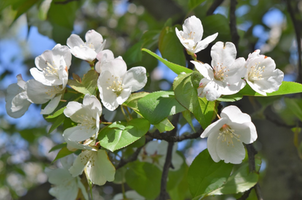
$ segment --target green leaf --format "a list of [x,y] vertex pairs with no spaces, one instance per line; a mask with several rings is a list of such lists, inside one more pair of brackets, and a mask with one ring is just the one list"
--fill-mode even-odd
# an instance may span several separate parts
[[184,52],[184,48],[176,35],[175,31],[175,27],[167,26],[165,26],[162,30],[159,39],[159,45],[158,43],[159,50],[161,53],[162,57],[170,61],[171,62],[184,66],[186,65],[186,60]]
[[211,192],[221,187],[225,183],[231,172],[234,164],[227,164],[222,161],[217,163],[213,161],[207,149],[199,154],[194,160],[189,168],[188,175],[188,182],[190,191],[193,197],[197,197],[202,198]]
[[60,149],[67,146],[67,143],[61,143],[63,144],[59,144],[53,147],[49,150],[49,153],[56,150]]
[[196,80],[192,79],[192,74],[181,74],[176,78],[175,79],[173,85],[173,89],[175,93],[175,97],[179,103],[193,113],[193,114],[202,127],[205,128],[210,124],[214,115],[215,103],[214,101],[208,101],[204,98],[199,98],[197,92],[197,88],[193,86],[195,81]]
[[79,82],[75,80],[68,80],[68,85],[75,90],[83,94],[87,94],[94,95],[96,94],[97,81],[98,77],[98,73],[94,70],[89,70],[83,77],[82,82]]
[[140,118],[136,118],[126,123],[124,122],[115,122],[111,125],[107,126],[100,131],[98,138],[101,146],[112,151],[112,152],[127,146],[131,144],[139,139],[144,135],[146,134],[149,129],[150,125],[148,121],[145,119]]
[[68,150],[67,147],[63,147],[58,153],[54,160],[52,161],[53,163],[57,160],[73,153],[73,152]]
[[204,2],[206,0],[189,0],[188,5],[190,10],[192,10]]
[[183,116],[190,126],[192,128],[193,132],[196,132],[192,122],[192,117],[190,111],[186,110],[182,112],[182,114]]
[[53,114],[46,117],[46,119],[52,119],[57,117],[62,114],[63,114],[64,110],[65,110],[66,106],[58,110]]
[[174,72],[177,74],[180,74],[181,72],[190,73],[192,72],[192,70],[177,64],[171,62],[164,59],[151,51],[147,49],[144,48],[141,50],[146,52],[157,59],[162,62]]
[[20,16],[26,12],[33,6],[41,0],[19,0],[19,3],[13,5],[13,9],[17,11],[16,15],[14,19],[15,22]]
[[234,172],[232,174],[222,186],[214,190],[207,195],[213,195],[232,194],[236,194],[240,192],[244,192],[248,190],[254,186],[258,181],[259,175],[257,172],[250,172],[249,169],[249,165],[248,163],[244,163],[241,167]]
[[302,121],[302,103],[301,99],[284,98],[287,108],[301,121]]
[[135,44],[130,48],[127,50],[123,57],[125,61],[128,65],[131,65],[142,60],[142,54],[141,50],[143,43],[143,41],[141,41]]
[[166,118],[170,116],[183,111],[186,110],[183,106],[181,106],[175,98],[174,96],[174,92],[172,91],[160,91],[158,92],[154,92],[145,96],[138,101],[138,107],[139,111],[145,119],[149,120],[151,124],[157,124],[159,123]]
[[167,119],[165,119],[159,123],[158,124],[154,124],[154,125],[159,131],[161,133],[168,131],[170,131],[174,129],[175,128],[171,122],[166,118]]
[[26,140],[31,143],[35,141],[37,139],[43,135],[47,134],[46,133],[45,127],[43,128],[32,128],[20,130],[18,131],[21,137],[25,139]]
[[73,1],[66,3],[62,3],[66,0],[55,0],[57,1],[52,1],[52,2],[48,11],[47,16],[48,21],[50,22],[53,27],[52,32],[52,36],[54,40],[58,43],[65,44],[66,42],[66,38],[68,38],[72,32],[77,10],[83,2],[79,1]]
[[160,189],[161,172],[159,168],[154,165],[150,163],[144,162],[135,161],[135,162],[130,163],[125,175],[127,184],[133,189],[141,195],[145,197],[150,199],[154,199],[159,195]]
[[124,105],[131,108],[132,109],[136,111],[138,111],[138,100],[139,100],[150,93],[146,92],[139,92],[137,93],[132,93],[129,97],[123,104]]
[[231,37],[229,25],[229,20],[224,16],[220,14],[214,14],[216,15],[211,15],[206,17],[202,20],[202,24],[204,29],[204,33],[203,38],[204,38],[217,32],[219,33],[218,36],[219,40],[224,41],[230,41]]
[[64,122],[65,118],[66,118],[64,114],[61,114],[53,123],[51,127],[48,132],[49,135],[51,132],[52,132],[59,126]]

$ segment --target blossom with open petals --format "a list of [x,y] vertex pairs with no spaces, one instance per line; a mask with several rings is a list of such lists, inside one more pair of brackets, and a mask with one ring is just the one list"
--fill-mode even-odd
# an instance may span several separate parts
[[246,65],[247,71],[245,78],[246,81],[254,91],[258,92],[258,93],[266,96],[266,93],[270,93],[278,90],[280,86],[282,83],[284,77],[284,73],[280,70],[276,69],[276,65],[273,59],[269,57],[263,55],[259,55],[260,51],[261,50],[257,50],[250,54],[249,54]]
[[53,112],[58,105],[64,92],[65,88],[62,87],[62,85],[56,86],[48,86],[41,83],[33,79],[32,79],[28,81],[27,82],[27,86],[26,91],[29,98],[33,103],[38,104],[43,104],[47,102],[48,102],[47,106],[43,109],[41,110],[41,114],[49,114]]
[[[147,144],[141,151],[138,157],[140,161],[152,163],[161,169],[163,168],[165,162],[168,144],[168,142],[162,140],[160,143],[157,141],[152,141],[148,143]],[[183,162],[183,161],[182,157],[178,154],[176,153],[177,149],[177,143],[175,143],[172,150],[172,162],[173,170],[178,170],[181,166]]]
[[81,191],[85,199],[88,200],[88,195],[84,185],[83,185],[79,176],[72,176],[68,169],[71,167],[74,161],[74,155],[70,155],[60,159],[63,168],[53,169],[49,169],[48,167],[45,171],[49,178],[49,182],[54,185],[53,186],[49,191],[50,194],[55,197],[59,200],[75,200],[78,194],[79,190]]
[[17,83],[16,83],[9,85],[7,89],[7,93],[5,97],[6,105],[6,110],[9,116],[16,118],[18,118],[24,115],[24,114],[28,109],[32,102],[28,97],[26,90],[27,86],[27,83],[23,80],[21,75],[20,74],[16,76],[18,80]]
[[96,57],[99,52],[102,51],[105,45],[105,39],[104,41],[102,35],[97,32],[93,30],[89,30],[85,35],[86,43],[77,35],[76,34],[72,34],[67,40],[67,44],[70,49],[71,53],[76,57],[89,62],[92,62]]
[[102,113],[102,105],[96,97],[92,95],[86,94],[83,100],[83,104],[73,101],[69,102],[66,107],[64,111],[65,116],[70,118],[74,122],[78,123],[78,125],[67,129],[64,131],[63,136],[68,145],[68,148],[72,149],[74,148],[78,148],[83,145],[77,144],[80,142],[89,138],[93,136],[96,138],[99,130],[100,117]]
[[103,64],[100,75],[98,79],[98,87],[100,94],[100,98],[103,104],[108,110],[112,111],[116,109],[120,105],[127,100],[131,93],[132,92],[142,89],[145,85],[147,81],[146,73],[146,69],[143,67],[134,67],[127,71],[127,67],[125,62],[121,56]]
[[48,86],[52,86],[63,85],[63,87],[65,87],[67,83],[68,79],[68,71],[71,64],[71,54],[68,47],[57,44],[52,50],[48,50],[46,51],[41,55],[37,57],[36,57],[35,61],[36,69],[35,67],[30,69],[30,72],[36,81]]
[[244,77],[246,72],[245,63],[245,59],[241,57],[236,59],[236,49],[234,44],[230,42],[222,43],[224,42],[218,42],[214,44],[211,50],[211,55],[212,59],[211,66],[209,64],[196,61],[190,61],[195,65],[196,69],[205,77],[200,81],[200,84],[198,90],[198,95],[201,97],[206,97],[208,101],[213,101],[217,99],[221,95],[229,95],[234,94],[240,91],[244,87],[246,83],[242,78]]
[[183,31],[180,31],[176,28],[175,27],[176,34],[182,44],[187,50],[188,51],[193,54],[198,52],[206,48],[209,44],[210,43],[215,40],[218,34],[219,33],[216,33],[205,38],[206,39],[201,40],[203,35],[203,27],[201,21],[197,17],[193,16],[191,16],[184,21],[183,27]]
[[80,175],[84,171],[85,171],[86,177],[94,184],[100,185],[104,185],[107,181],[113,181],[115,176],[115,168],[109,159],[107,154],[105,150],[101,150],[95,151],[83,150],[79,155],[74,162],[71,168],[69,168],[70,173],[75,177],[76,176]]
[[241,163],[245,156],[245,151],[243,143],[248,144],[253,143],[257,138],[257,134],[255,126],[251,121],[251,117],[247,114],[242,112],[238,107],[234,106],[228,106],[221,111],[220,119],[213,123],[208,126],[201,135],[201,139],[202,138],[208,137],[207,143],[207,147],[210,154],[212,158],[215,162],[222,160],[226,163],[230,163],[237,164]]

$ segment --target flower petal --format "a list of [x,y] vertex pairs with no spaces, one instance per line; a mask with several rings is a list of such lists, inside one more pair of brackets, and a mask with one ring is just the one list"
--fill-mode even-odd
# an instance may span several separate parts
[[81,174],[82,174],[83,171],[94,152],[85,150],[84,152],[83,150],[75,160],[72,166],[72,167],[69,168],[69,172],[71,173],[73,177],[75,177]]
[[123,83],[125,88],[128,88],[132,91],[130,92],[134,92],[141,89],[145,86],[147,81],[146,70],[144,67],[134,67],[130,69],[126,72],[126,73],[123,79]]
[[104,43],[102,35],[97,32],[94,30],[91,30],[87,31],[87,32],[85,36],[86,41],[86,45],[88,45],[88,47],[93,47],[94,51],[97,53],[98,53],[103,50],[103,49],[105,45],[105,41]]
[[235,139],[233,139],[233,145],[229,144],[226,142],[221,141],[221,139],[219,140],[217,140],[216,149],[218,157],[226,163],[240,164],[245,157],[245,150],[243,145],[242,142]]
[[216,34],[213,34],[198,42],[195,48],[194,54],[195,53],[196,53],[206,48],[209,44],[215,40],[218,35],[218,33],[214,33]]
[[50,101],[45,108],[41,110],[40,114],[45,115],[52,113],[57,107],[61,99],[62,95],[62,94],[55,96],[54,98],[50,100]]

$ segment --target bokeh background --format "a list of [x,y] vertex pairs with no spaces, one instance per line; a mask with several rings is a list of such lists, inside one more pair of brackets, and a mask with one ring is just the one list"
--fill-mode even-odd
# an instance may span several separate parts
[[[170,90],[176,74],[170,71],[166,66],[150,56],[140,51],[141,47],[146,47],[160,55],[158,48],[158,37],[165,23],[182,24],[185,18],[194,14],[202,20],[206,35],[219,31],[219,35],[216,41],[230,41],[234,40],[230,26],[230,1],[216,0],[187,1],[183,0],[28,0],[1,1],[0,0],[0,199],[6,200],[17,199],[39,199],[37,195],[42,194],[44,200],[53,199],[48,193],[50,185],[44,172],[45,167],[58,164],[52,162],[57,152],[48,153],[52,147],[62,142],[61,129],[47,135],[50,124],[46,122],[40,114],[40,107],[36,105],[31,105],[25,115],[18,119],[12,118],[6,114],[5,105],[5,95],[7,86],[17,82],[16,76],[20,73],[25,81],[32,79],[28,69],[34,67],[34,59],[46,50],[50,50],[58,43],[65,45],[67,39],[71,33],[79,34],[83,39],[87,30],[93,29],[101,33],[106,40],[106,48],[110,48],[116,56],[122,55],[129,67],[141,65],[147,68],[149,76],[145,91]],[[295,200],[302,199],[302,164],[301,137],[298,129],[291,130],[301,125],[296,113],[290,109],[284,98],[292,99],[301,110],[300,94],[286,97],[256,98],[245,98],[236,103],[243,111],[249,113],[257,127],[259,138],[254,145],[262,159],[261,176],[260,186],[264,199],[282,200],[287,199]],[[286,81],[302,82],[301,54],[302,18],[302,0],[238,0],[236,7],[236,24],[239,37],[238,44],[238,57],[245,57],[256,49],[260,49],[262,54],[272,57],[275,61],[278,68],[284,71]],[[201,139],[178,143],[178,149],[185,155],[186,161],[189,165],[196,155],[206,147],[206,141]],[[117,192],[114,185],[109,184],[102,187],[97,187],[94,191],[96,199],[110,199]],[[70,74],[75,73],[81,76],[89,69],[89,65],[73,57]],[[199,60],[206,62],[210,61],[210,46],[206,50],[197,55]],[[189,56],[181,62],[176,54],[168,60],[180,63],[184,62],[188,67],[192,67],[189,63]],[[180,130],[179,134],[191,131],[188,125],[184,125]],[[198,6],[192,7],[193,2],[199,2]],[[234,197],[220,197],[230,199]]]

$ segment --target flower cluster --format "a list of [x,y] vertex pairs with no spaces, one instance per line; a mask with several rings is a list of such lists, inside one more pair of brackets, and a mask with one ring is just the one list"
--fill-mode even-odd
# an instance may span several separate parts
[[[143,88],[147,82],[146,69],[140,66],[134,67],[127,71],[127,65],[121,56],[114,58],[112,51],[104,48],[105,44],[102,35],[93,30],[89,30],[85,35],[86,43],[78,35],[72,34],[67,40],[67,46],[58,44],[51,50],[46,51],[35,59],[35,63],[36,67],[29,69],[33,79],[26,81],[23,80],[21,75],[17,76],[18,82],[9,86],[7,90],[6,101],[6,109],[8,114],[12,117],[17,118],[22,116],[27,110],[31,103],[40,104],[49,103],[41,110],[41,114],[46,115],[53,113],[58,106],[61,100],[65,101],[63,96],[68,86],[68,74],[71,63],[72,55],[78,58],[88,62],[98,76],[96,83],[99,91],[99,98],[89,93],[83,94],[83,99],[82,103],[75,101],[68,102],[64,110],[64,115],[72,120],[77,125],[64,130],[63,137],[67,144],[67,148],[71,151],[81,150],[80,154],[68,164],[64,165],[65,160],[62,161],[64,169],[48,170],[46,172],[50,177],[49,181],[56,186],[49,192],[60,200],[65,199],[75,199],[79,187],[87,200],[88,198],[85,189],[78,176],[85,172],[86,176],[91,183],[99,185],[103,185],[108,181],[113,181],[115,174],[115,168],[109,159],[106,151],[102,149],[97,140],[101,122],[100,118],[102,114],[102,105],[110,111],[114,111],[117,107],[125,102],[129,98],[130,94]],[[73,196],[68,196],[69,191]]]
[[[197,61],[191,61],[204,78],[201,78],[198,89],[198,95],[201,97],[206,97],[208,101],[213,101],[217,99],[222,95],[230,95],[238,93],[247,84],[254,90],[260,94],[264,95],[278,90],[283,80],[284,75],[282,71],[276,68],[276,64],[272,58],[260,54],[260,50],[257,50],[249,55],[247,60],[241,57],[240,58],[236,58],[237,51],[235,45],[231,42],[224,43],[220,41],[214,44],[211,49],[211,56],[212,58],[211,65]],[[208,46],[208,44],[216,38],[217,34],[212,35],[201,41],[200,41],[203,34],[203,28],[199,19],[193,16],[185,20],[183,27],[183,31],[178,31],[176,28],[176,33],[180,41],[190,54],[192,53],[196,53]]]

